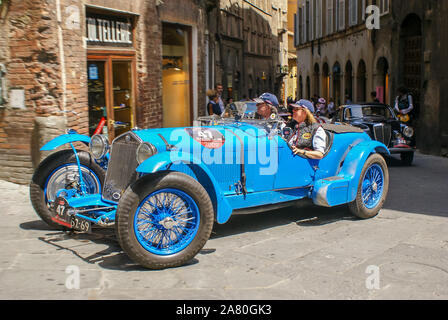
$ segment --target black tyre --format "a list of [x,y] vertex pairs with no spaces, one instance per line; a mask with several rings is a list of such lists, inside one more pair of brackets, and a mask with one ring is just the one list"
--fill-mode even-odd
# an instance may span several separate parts
[[[49,210],[50,204],[56,197],[56,192],[62,189],[79,189],[79,172],[75,156],[73,150],[68,149],[53,153],[41,162],[35,171],[30,184],[30,197],[32,205],[39,217],[50,226],[57,229],[63,229],[63,227],[51,220],[55,214]],[[87,193],[92,194],[101,192],[101,188],[103,184],[105,176],[105,172],[94,160],[90,153],[77,150],[82,172],[82,176],[86,185]]]
[[376,216],[382,207],[386,199],[389,185],[389,174],[387,165],[383,157],[379,154],[372,154],[365,163],[360,178],[356,198],[352,203],[349,203],[349,210],[356,216],[363,219],[368,219]]
[[404,152],[400,154],[401,161],[403,165],[407,166],[411,166],[414,158],[414,152]]
[[189,176],[182,173],[165,171],[143,177],[126,190],[119,202],[116,215],[116,231],[118,240],[124,251],[133,261],[147,268],[158,269],[180,266],[192,259],[203,247],[209,238],[212,230],[214,219],[214,212],[212,203],[206,190],[195,180]]

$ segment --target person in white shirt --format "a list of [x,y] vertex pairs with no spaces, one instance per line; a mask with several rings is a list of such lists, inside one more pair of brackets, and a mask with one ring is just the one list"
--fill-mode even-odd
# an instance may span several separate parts
[[400,87],[398,90],[398,95],[395,100],[395,104],[394,109],[400,114],[405,115],[410,113],[413,109],[414,108],[413,103],[412,95],[408,93],[408,90],[404,87]]
[[310,159],[322,159],[324,155],[327,144],[327,137],[325,131],[313,116],[314,108],[312,102],[302,99],[296,103],[290,105],[293,109],[294,132],[288,142],[293,150],[294,154],[301,155]]

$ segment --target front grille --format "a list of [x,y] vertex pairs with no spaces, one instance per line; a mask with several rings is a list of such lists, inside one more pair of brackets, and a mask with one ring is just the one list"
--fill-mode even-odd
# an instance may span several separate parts
[[375,124],[373,128],[375,140],[381,142],[387,146],[389,145],[391,138],[392,131],[391,126],[392,125],[384,124]]
[[141,142],[141,141],[133,132],[128,132],[114,139],[111,148],[111,153],[108,165],[108,168],[103,189],[103,199],[118,202],[126,188],[131,184],[136,181],[137,177],[136,169],[138,165],[136,158],[136,151]]

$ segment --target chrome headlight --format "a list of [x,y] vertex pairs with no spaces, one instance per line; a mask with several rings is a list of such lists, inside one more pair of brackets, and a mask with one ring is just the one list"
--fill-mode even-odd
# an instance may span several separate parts
[[145,160],[157,153],[157,151],[155,147],[151,144],[146,142],[142,142],[144,143],[140,144],[136,151],[136,155],[137,161],[139,164],[143,163]]
[[109,147],[109,145],[108,141],[105,136],[98,134],[97,134],[93,136],[92,137],[89,145],[90,151],[94,158],[98,160],[104,157],[108,151]]
[[411,138],[414,134],[414,129],[408,126],[407,126],[403,128],[403,135],[408,138]]

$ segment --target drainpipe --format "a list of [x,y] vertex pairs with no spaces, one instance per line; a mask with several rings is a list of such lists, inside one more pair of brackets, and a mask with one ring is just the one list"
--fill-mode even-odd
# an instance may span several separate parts
[[65,118],[67,117],[66,102],[67,99],[66,94],[66,75],[65,62],[65,58],[62,28],[62,22],[61,7],[60,0],[56,0],[56,12],[57,16],[58,34],[58,45],[60,61],[61,71],[61,75],[62,97],[62,111]]

